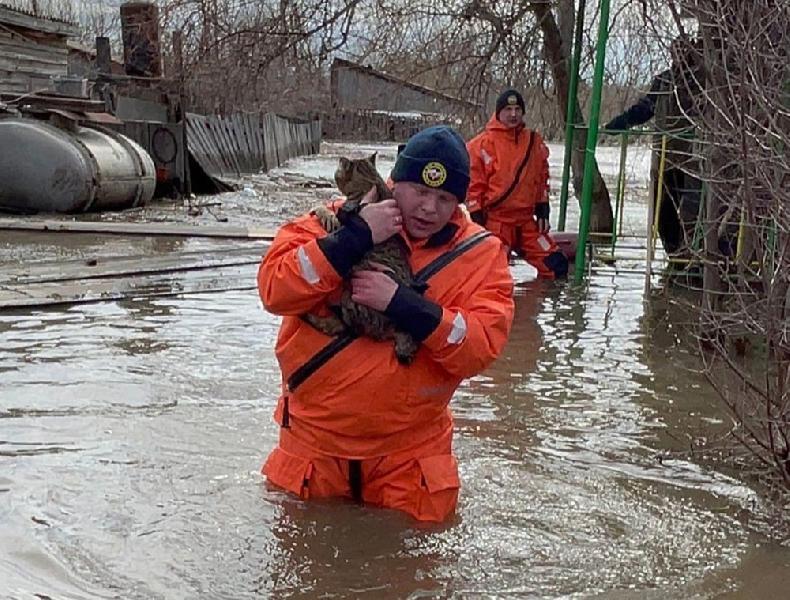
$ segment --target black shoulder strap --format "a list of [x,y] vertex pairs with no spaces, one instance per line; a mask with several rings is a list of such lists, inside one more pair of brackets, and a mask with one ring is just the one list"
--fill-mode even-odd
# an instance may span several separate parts
[[503,203],[511,194],[520,180],[522,173],[527,164],[530,159],[536,136],[536,132],[530,131],[530,137],[525,155],[517,170],[516,174],[508,189],[496,200],[488,205],[482,210],[489,211]]
[[[354,333],[347,332],[335,338],[291,374],[286,383],[288,391],[292,392],[335,355],[349,345],[357,337]],[[457,257],[471,249],[486,238],[492,236],[491,232],[485,230],[476,233],[462,241],[452,249],[440,255],[415,275],[415,280],[419,283],[423,283],[453,261]]]
[[351,333],[345,333],[335,338],[315,354],[305,363],[298,368],[288,379],[286,383],[288,391],[292,392],[314,372],[335,355],[351,343],[357,336]]

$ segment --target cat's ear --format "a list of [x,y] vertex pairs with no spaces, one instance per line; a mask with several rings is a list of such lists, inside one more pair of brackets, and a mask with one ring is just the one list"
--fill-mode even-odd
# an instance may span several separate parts
[[339,168],[344,171],[348,171],[351,167],[351,161],[345,157],[340,157],[339,160]]
[[374,152],[373,154],[368,157],[368,161],[374,166],[376,165],[377,152]]

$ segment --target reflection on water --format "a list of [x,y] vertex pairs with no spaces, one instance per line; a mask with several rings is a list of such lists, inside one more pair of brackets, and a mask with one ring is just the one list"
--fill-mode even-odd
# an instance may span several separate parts
[[0,576],[10,596],[161,598],[227,597],[326,598],[542,597],[713,598],[770,580],[775,589],[787,579],[790,551],[772,545],[772,562],[760,561],[762,540],[743,525],[761,509],[753,492],[735,480],[696,465],[674,451],[684,449],[684,432],[716,422],[715,399],[695,367],[694,354],[676,343],[672,313],[644,309],[641,278],[594,276],[588,289],[534,282],[517,287],[517,320],[506,352],[492,368],[461,386],[454,403],[463,489],[457,518],[443,526],[419,527],[402,515],[335,502],[305,504],[266,486],[257,469],[278,435],[270,415],[280,386],[273,350],[278,320],[263,312],[253,292],[237,292],[104,303],[54,310],[0,314]]

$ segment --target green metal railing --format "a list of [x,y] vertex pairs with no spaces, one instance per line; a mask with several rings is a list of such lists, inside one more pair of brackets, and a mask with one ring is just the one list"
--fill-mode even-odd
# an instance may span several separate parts
[[579,228],[575,266],[575,282],[580,283],[583,278],[587,254],[586,249],[589,231],[590,216],[592,203],[593,180],[591,176],[595,163],[595,152],[597,141],[604,67],[607,41],[608,37],[609,13],[610,4],[609,0],[601,0],[599,8],[599,26],[593,80],[591,104],[586,145]]
[[[591,234],[589,230],[592,207],[593,179],[599,124],[604,69],[608,37],[610,0],[599,0],[599,19],[588,125],[581,124],[576,108],[582,38],[586,1],[580,0],[574,28],[574,45],[572,54],[565,131],[565,151],[561,185],[558,230],[565,232],[572,158],[572,154],[575,150],[575,136],[586,130],[586,139],[575,267],[575,282],[581,282],[587,267],[587,257],[592,254],[592,249],[587,248],[590,235],[608,235],[604,234]],[[620,157],[612,228],[610,240],[610,257],[614,259],[618,239],[623,233],[626,173],[626,166],[629,137],[644,135],[661,136],[658,179],[658,185],[654,186],[655,196],[651,200],[649,207],[647,241],[647,271],[649,276],[658,236],[658,221],[663,192],[663,181],[666,159],[668,137],[687,137],[688,131],[661,131],[650,129],[632,129],[627,131],[605,131],[607,134],[620,134]],[[697,230],[693,244],[697,246]],[[653,152],[658,150],[654,141]],[[698,228],[701,221],[698,217]]]

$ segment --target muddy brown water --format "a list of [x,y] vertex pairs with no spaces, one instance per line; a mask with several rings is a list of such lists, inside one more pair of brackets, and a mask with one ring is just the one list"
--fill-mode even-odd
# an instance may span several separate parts
[[[263,458],[276,441],[277,427],[271,416],[280,384],[273,348],[279,320],[263,311],[254,291],[238,290],[0,312],[0,598],[662,598],[785,598],[790,588],[790,549],[769,534],[767,510],[757,493],[738,478],[695,461],[687,452],[689,436],[716,435],[728,427],[691,347],[683,342],[682,325],[657,293],[645,294],[642,276],[593,272],[586,287],[525,282],[516,289],[517,317],[505,354],[487,372],[464,383],[454,398],[456,445],[463,485],[457,517],[442,526],[419,526],[400,514],[337,502],[303,502],[267,487],[258,472]],[[0,242],[0,265],[50,263],[57,258],[72,266],[87,257],[223,250],[223,242],[3,233]],[[239,268],[230,281],[214,278],[215,290],[254,280],[255,266]],[[186,283],[190,273],[168,275],[173,288]],[[328,169],[332,162],[319,157],[314,166]]]

